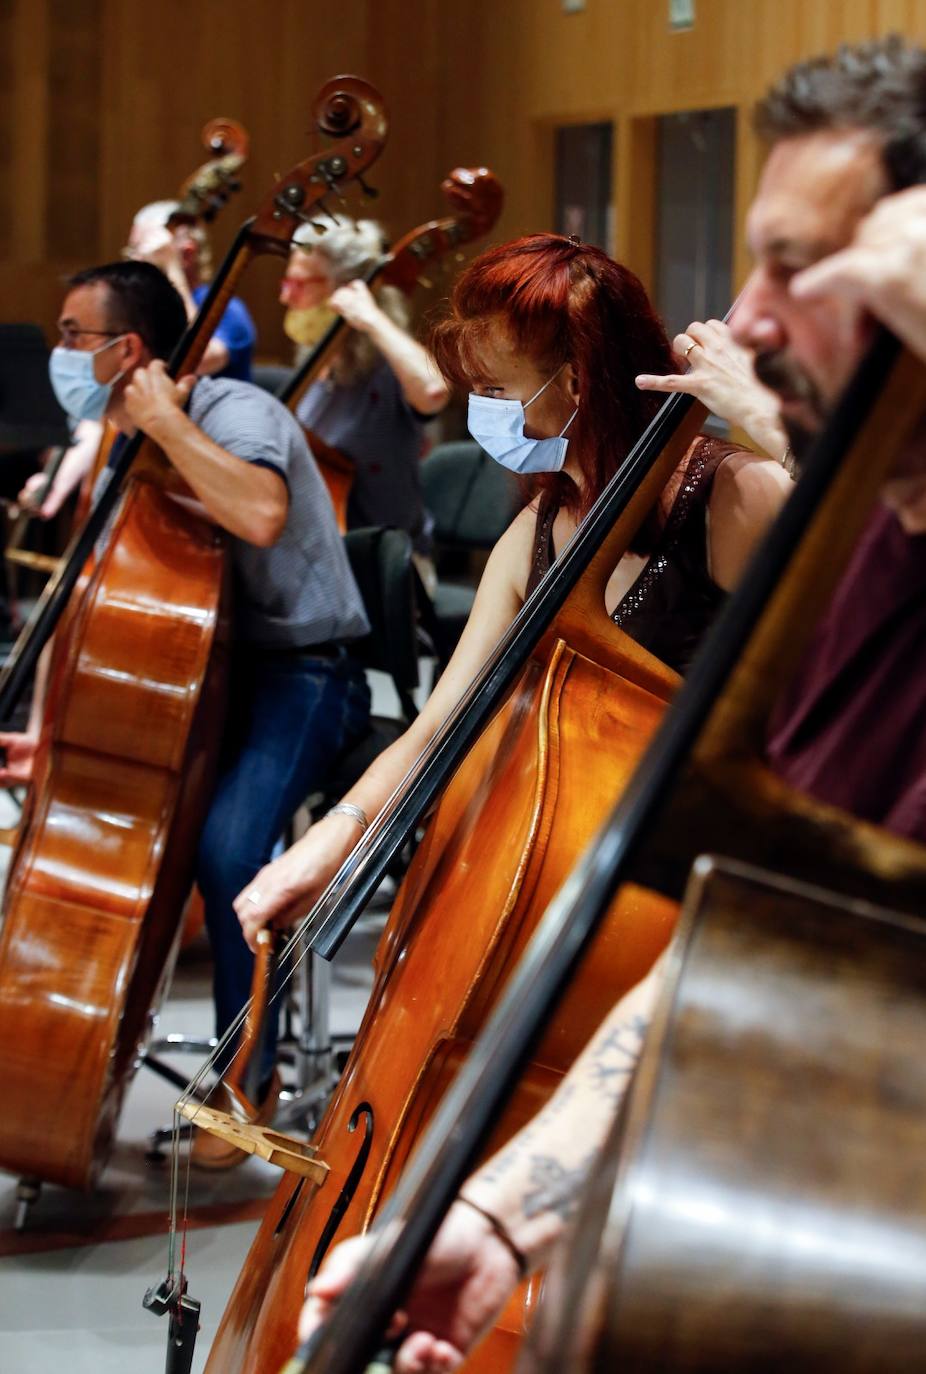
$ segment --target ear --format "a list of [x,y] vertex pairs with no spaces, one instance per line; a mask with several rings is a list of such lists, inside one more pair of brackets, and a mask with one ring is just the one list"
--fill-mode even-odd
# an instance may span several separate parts
[[147,348],[140,335],[134,332],[128,332],[117,346],[119,353],[119,370],[124,373],[130,373],[137,367],[145,364],[150,360]]
[[577,371],[573,363],[569,361],[565,367],[563,373],[569,395],[574,404],[577,406],[581,399],[581,393]]
[[188,274],[197,264],[199,248],[197,243],[190,237],[183,237],[179,243],[179,256],[182,269]]

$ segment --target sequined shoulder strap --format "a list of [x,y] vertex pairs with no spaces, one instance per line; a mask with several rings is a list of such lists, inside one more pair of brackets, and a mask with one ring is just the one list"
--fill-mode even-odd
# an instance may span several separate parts
[[545,492],[539,497],[535,527],[531,566],[526,585],[525,596],[529,596],[549,569],[554,559],[552,536],[553,525],[559,510],[559,504],[549,493]]

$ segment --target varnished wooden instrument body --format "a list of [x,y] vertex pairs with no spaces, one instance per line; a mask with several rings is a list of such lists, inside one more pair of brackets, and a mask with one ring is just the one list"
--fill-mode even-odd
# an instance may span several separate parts
[[[368,1227],[389,1192],[522,953],[538,919],[642,755],[678,682],[676,676],[612,624],[604,610],[604,587],[632,532],[682,459],[700,416],[694,413],[654,468],[542,641],[517,688],[465,759],[438,807],[401,890],[377,954],[375,986],[348,1065],[314,1143],[331,1172],[320,1191],[286,1178],[273,1199],[220,1326],[206,1369],[216,1374],[280,1367],[291,1352],[306,1279],[332,1241]],[[488,1147],[495,1150],[541,1106],[619,994],[641,978],[669,940],[678,907],[671,901],[628,887],[602,933],[584,976],[553,1025]],[[496,1373],[511,1366],[535,1293],[524,1288],[467,1367]]]
[[649,1034],[628,1111],[614,1134],[584,1203],[573,1253],[553,1269],[527,1367],[549,1370],[733,1374],[742,1370],[856,1374],[919,1371],[926,1337],[926,1183],[922,1163],[926,1142],[926,934],[923,924],[749,867],[703,859],[694,872],[666,990]]
[[30,803],[8,877],[0,949],[0,1095],[0,1166],[73,1187],[88,1188],[104,1160],[125,1086],[169,965],[208,792],[223,703],[224,653],[214,654],[225,622],[223,541],[213,526],[186,511],[154,482],[139,476],[129,486],[106,547],[85,572],[83,585],[56,637],[42,737]]
[[[102,491],[69,557],[51,580],[0,687],[10,697],[65,604],[58,631],[28,826],[22,832],[7,886],[0,944],[0,1062],[0,1167],[74,1187],[90,1187],[105,1158],[120,1103],[174,948],[221,732],[222,629],[226,622],[223,538],[175,497],[190,498],[189,490],[151,441],[141,435],[128,442],[113,471],[132,463],[105,535],[90,534],[108,509],[107,491]],[[326,193],[366,170],[383,146],[388,125],[380,96],[369,84],[349,75],[325,83],[314,104],[317,127],[340,144],[299,164],[273,187],[255,216],[245,223],[169,366],[173,376],[194,371],[247,263],[260,252],[285,257],[297,223]],[[64,601],[81,565],[74,553],[96,538],[82,594]]]
[[328,444],[312,431],[305,428],[306,438],[332,502],[339,531],[344,534],[348,529],[347,512],[349,498],[355,475],[355,465],[352,460],[339,450]]

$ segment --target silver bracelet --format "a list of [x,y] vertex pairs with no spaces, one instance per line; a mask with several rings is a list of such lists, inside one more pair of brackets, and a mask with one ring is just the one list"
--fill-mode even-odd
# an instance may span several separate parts
[[326,813],[326,817],[336,814],[343,814],[351,817],[361,828],[361,832],[365,832],[369,825],[369,820],[362,808],[351,803],[341,802],[330,808]]

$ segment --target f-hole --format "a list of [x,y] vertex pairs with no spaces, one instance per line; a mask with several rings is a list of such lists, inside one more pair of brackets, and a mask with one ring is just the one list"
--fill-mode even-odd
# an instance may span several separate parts
[[371,1149],[374,1129],[374,1115],[372,1106],[365,1101],[355,1109],[348,1124],[349,1131],[354,1132],[362,1120],[364,1124],[364,1136],[356,1159],[326,1223],[312,1258],[307,1277],[307,1284],[318,1271],[343,1217],[361,1181]]

